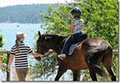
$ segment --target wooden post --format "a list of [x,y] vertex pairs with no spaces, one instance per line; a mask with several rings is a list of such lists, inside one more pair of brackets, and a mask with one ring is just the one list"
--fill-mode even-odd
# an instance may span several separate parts
[[118,50],[113,50],[113,54],[118,54]]
[[[10,72],[7,71],[7,76],[6,80],[9,81],[10,81]],[[7,54],[7,64],[8,66],[9,58],[10,54],[8,52]]]

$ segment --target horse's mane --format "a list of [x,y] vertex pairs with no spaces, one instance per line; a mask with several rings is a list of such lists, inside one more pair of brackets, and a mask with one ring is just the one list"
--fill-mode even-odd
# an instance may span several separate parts
[[47,39],[47,43],[48,41],[54,50],[55,51],[58,53],[60,52],[60,49],[63,44],[64,39],[68,37],[67,36],[54,34],[43,34],[42,33],[41,38],[46,39]]
[[66,38],[68,37],[64,35],[54,34],[44,34],[41,36],[46,37],[51,37],[52,40],[58,41],[62,41]]
[[53,41],[54,43],[59,44],[66,38],[68,37],[64,35],[52,34],[42,34],[42,38],[47,38]]
[[68,36],[64,35],[54,34],[44,34],[41,36],[46,36],[57,37],[61,37],[66,38]]

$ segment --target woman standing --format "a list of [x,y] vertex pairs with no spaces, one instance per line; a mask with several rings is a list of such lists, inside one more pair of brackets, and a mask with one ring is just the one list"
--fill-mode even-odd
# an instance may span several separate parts
[[26,75],[27,77],[28,69],[28,59],[27,55],[30,54],[34,56],[35,57],[42,57],[43,55],[42,54],[38,54],[33,51],[32,51],[30,47],[24,43],[25,36],[24,33],[20,32],[19,31],[16,35],[16,39],[15,44],[11,49],[11,52],[8,65],[8,73],[10,71],[10,67],[12,62],[15,56],[15,66],[17,74],[19,81],[25,81]]

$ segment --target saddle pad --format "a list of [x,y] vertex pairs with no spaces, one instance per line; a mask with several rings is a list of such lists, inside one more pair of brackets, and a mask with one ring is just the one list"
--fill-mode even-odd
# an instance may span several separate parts
[[77,44],[72,44],[69,49],[68,55],[72,55],[72,54],[79,43],[75,43]]

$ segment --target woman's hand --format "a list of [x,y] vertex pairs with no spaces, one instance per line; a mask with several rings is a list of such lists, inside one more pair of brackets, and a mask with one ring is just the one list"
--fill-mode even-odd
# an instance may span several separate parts
[[33,51],[31,52],[33,53],[29,53],[35,57],[43,57],[44,55],[37,53]]
[[10,72],[10,65],[7,66],[7,71]]
[[36,54],[38,55],[34,58],[38,61],[42,60],[40,59],[45,55],[40,54]]
[[43,57],[45,55],[39,54],[39,57]]

